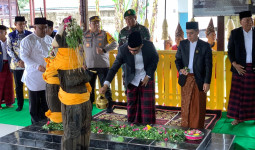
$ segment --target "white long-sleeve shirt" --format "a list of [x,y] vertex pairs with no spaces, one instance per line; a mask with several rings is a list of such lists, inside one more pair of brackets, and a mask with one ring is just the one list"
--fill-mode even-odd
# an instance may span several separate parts
[[134,54],[135,64],[135,76],[133,80],[132,79],[131,84],[136,85],[134,86],[138,87],[141,81],[145,78],[146,74],[145,69],[144,71],[144,67],[143,58],[142,51],[140,50],[135,56]]
[[252,46],[253,34],[252,36],[253,32],[252,29],[248,32],[247,32],[243,30],[244,39],[245,43],[246,55],[246,63],[252,63]]
[[40,65],[44,67],[46,67],[46,63],[44,59],[48,56],[48,53],[50,49],[52,41],[51,37],[47,35],[43,38],[38,37],[35,33],[33,33],[28,36],[21,41],[20,52],[20,56],[22,60],[23,60],[25,64],[25,68],[24,73],[22,78],[22,82],[24,82],[30,91],[41,91],[46,89],[46,83],[43,79],[42,76],[43,72],[39,71],[38,69]]
[[[135,66],[135,76],[131,82],[130,83],[137,87],[138,87],[141,81],[143,81],[146,75],[146,73],[144,69],[144,65],[142,51],[140,50],[135,56],[134,54]],[[110,87],[110,83],[109,81],[105,81],[104,84],[108,85],[108,87]]]
[[193,42],[194,43],[190,42],[190,48],[189,59],[189,63],[188,68],[190,69],[190,73],[193,73],[193,63],[195,50],[197,43],[197,41]]

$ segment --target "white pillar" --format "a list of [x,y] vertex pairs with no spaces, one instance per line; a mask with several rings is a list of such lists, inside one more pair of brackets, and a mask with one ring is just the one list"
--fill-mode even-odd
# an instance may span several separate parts
[[188,2],[188,21],[190,21],[193,17],[193,0],[187,0]]

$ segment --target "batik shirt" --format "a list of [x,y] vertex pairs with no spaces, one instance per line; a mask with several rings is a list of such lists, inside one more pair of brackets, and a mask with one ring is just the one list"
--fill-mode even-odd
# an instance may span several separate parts
[[25,29],[23,33],[20,33],[16,30],[8,34],[7,41],[7,51],[8,55],[12,58],[11,62],[10,67],[12,70],[23,70],[25,69],[18,66],[18,61],[22,60],[20,58],[20,53],[19,55],[20,49],[20,44],[21,40],[27,36],[28,35],[32,33],[32,32],[26,30]]
[[129,35],[130,34],[135,31],[139,31],[141,34],[143,40],[150,40],[150,34],[148,29],[144,26],[137,23],[134,27],[131,27],[131,30],[128,26],[122,29],[119,34],[119,40],[118,42],[120,47],[122,45],[128,41],[128,37]]

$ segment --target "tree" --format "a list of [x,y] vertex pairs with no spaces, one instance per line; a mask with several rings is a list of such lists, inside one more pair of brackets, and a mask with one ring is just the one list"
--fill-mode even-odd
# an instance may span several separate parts
[[24,10],[25,7],[29,4],[29,0],[18,0],[18,5],[20,10]]

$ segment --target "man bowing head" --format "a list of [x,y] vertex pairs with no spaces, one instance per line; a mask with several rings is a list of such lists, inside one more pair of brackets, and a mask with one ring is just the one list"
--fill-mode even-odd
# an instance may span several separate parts
[[154,73],[157,67],[157,64],[159,60],[158,54],[152,42],[146,40],[142,40],[141,33],[137,31],[130,34],[128,38],[128,42],[122,45],[119,49],[116,59],[113,64],[107,75],[104,85],[100,90],[100,93],[104,94],[106,90],[110,85],[110,83],[113,79],[118,70],[122,64],[126,64],[126,68],[124,70],[125,76],[123,80],[125,80],[125,86],[127,90],[127,101],[128,121],[132,123],[138,123],[151,124],[155,123],[155,98]]

